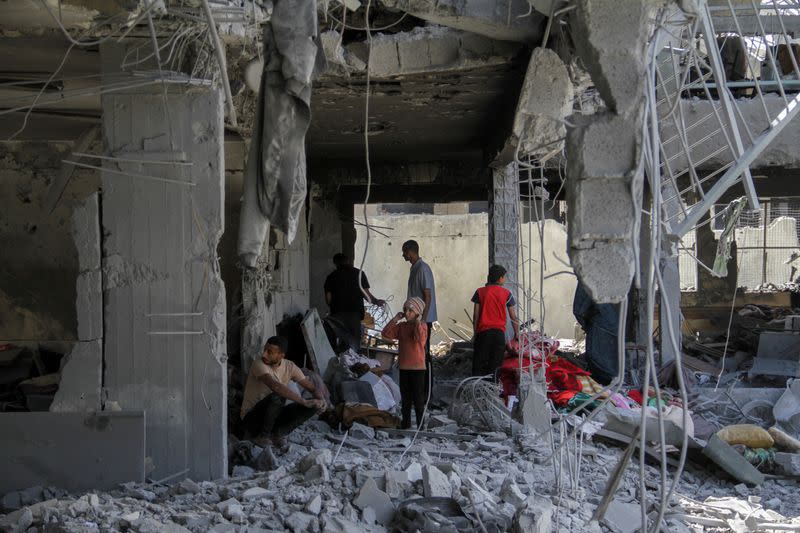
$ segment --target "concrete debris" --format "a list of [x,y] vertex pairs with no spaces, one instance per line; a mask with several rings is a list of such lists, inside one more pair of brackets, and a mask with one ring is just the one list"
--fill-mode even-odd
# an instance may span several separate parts
[[369,478],[362,487],[357,497],[352,503],[364,512],[368,507],[374,511],[376,520],[384,525],[388,525],[391,521],[395,511],[394,506],[389,495],[379,489],[374,479]]
[[424,495],[427,497],[449,497],[451,494],[451,487],[450,482],[441,470],[434,466],[428,464],[422,471],[424,491]]
[[[185,479],[166,484],[130,483],[111,491],[72,495],[42,486],[5,495],[1,500],[7,515],[0,515],[0,531],[19,531],[18,524],[44,532],[56,524],[64,531],[99,531],[242,532],[287,531],[349,533],[390,529],[409,531],[478,531],[478,516],[488,531],[544,532],[561,531],[598,533],[603,527],[620,532],[639,524],[638,469],[628,468],[602,525],[591,520],[596,506],[622,451],[603,442],[585,440],[578,487],[569,488],[569,476],[563,476],[567,485],[560,498],[554,469],[545,462],[550,447],[528,446],[524,435],[512,440],[503,434],[465,432],[467,428],[457,428],[466,439],[444,439],[420,434],[416,443],[429,451],[408,451],[401,461],[403,437],[388,432],[383,438],[364,442],[365,450],[344,446],[333,463],[338,445],[324,437],[331,431],[308,423],[292,433],[287,451],[275,451],[272,470],[259,471],[247,466],[233,465],[234,476],[214,482]],[[699,470],[691,460],[677,488],[676,498],[687,497],[681,508],[671,507],[666,520],[670,531],[682,532],[701,523],[729,531],[728,521],[746,520],[745,508],[755,512],[759,523],[791,525],[800,519],[788,520],[783,516],[800,516],[796,479],[764,479],[758,487],[733,488],[741,482],[718,478],[718,472]],[[658,486],[658,465],[645,465],[646,484],[650,487]],[[695,505],[736,495],[735,502],[723,502],[727,510]],[[658,492],[648,491],[647,507],[652,510],[659,500]],[[329,476],[308,480],[308,474],[324,468]],[[778,464],[795,465],[796,459],[779,456]],[[236,460],[253,461],[251,454],[234,454]],[[265,450],[255,447],[251,451],[260,456]],[[499,452],[493,443],[511,452]],[[431,418],[441,417],[442,413],[434,411]],[[447,451],[462,454],[448,457]]]
[[515,516],[514,533],[546,533],[552,531],[552,520],[555,509],[551,500],[541,496],[533,495],[524,501],[524,505],[518,510]]
[[787,476],[796,477],[800,477],[800,454],[794,453],[777,452],[775,455],[774,461],[779,472]]
[[351,427],[349,431],[349,435],[357,439],[366,440],[375,438],[375,430],[368,426],[355,422],[354,422]]
[[641,511],[640,506],[632,503],[622,502],[615,499],[610,503],[604,517],[603,522],[609,529],[618,533],[633,533],[641,528]]

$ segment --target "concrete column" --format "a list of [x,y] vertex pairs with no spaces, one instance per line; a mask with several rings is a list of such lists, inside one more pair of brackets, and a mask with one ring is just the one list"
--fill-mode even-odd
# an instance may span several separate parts
[[492,182],[492,189],[489,199],[489,264],[499,264],[507,269],[507,286],[517,288],[518,284],[519,240],[519,200],[518,167],[515,162],[498,169],[493,169]]
[[[659,319],[661,334],[661,363],[665,364],[674,360],[677,354],[670,339],[670,335],[676,339],[677,348],[680,349],[682,341],[681,332],[681,317],[680,302],[681,298],[680,279],[677,242],[672,242],[665,233],[661,246],[661,254],[659,265],[661,271],[663,284],[660,288]],[[677,213],[680,207],[678,198],[674,198],[674,194],[669,194],[671,189],[664,187],[662,191],[662,198],[673,198],[665,204],[665,216],[671,218]],[[672,325],[671,330],[667,319],[669,315]]]
[[[227,475],[227,413],[225,292],[216,255],[224,224],[224,149],[223,100],[220,90],[209,87],[158,84],[106,94],[102,96],[104,155],[119,158],[102,161],[103,208],[102,212],[105,349],[105,391],[108,401],[115,401],[124,409],[143,409],[146,417],[146,455],[152,459],[154,470],[147,475],[155,479],[184,476],[197,480],[214,479]],[[125,50],[111,44],[100,47],[104,77],[119,72]]]
[[58,412],[78,412],[99,411],[101,407],[101,398],[103,355],[102,351],[103,331],[103,304],[101,258],[101,243],[99,197],[98,193],[93,193],[77,206],[73,210],[71,231],[78,255],[79,273],[76,282],[76,304],[78,341],[62,363],[59,387],[49,411]]

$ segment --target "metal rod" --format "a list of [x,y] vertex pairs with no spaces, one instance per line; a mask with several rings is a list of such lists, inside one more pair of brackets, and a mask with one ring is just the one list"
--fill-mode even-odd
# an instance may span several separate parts
[[145,314],[146,317],[167,316],[201,316],[205,313],[201,312],[193,312],[189,313],[151,313]]
[[168,165],[193,166],[193,162],[171,161],[149,160],[143,160],[123,158],[83,153],[81,152],[73,152],[72,156],[91,158],[125,163],[146,164],[159,164]]
[[74,165],[79,167],[97,170],[114,174],[122,175],[142,179],[190,186],[195,187],[196,183],[151,176],[136,174],[125,172],[93,165],[85,164],[69,160],[62,160],[62,163]]
[[146,335],[201,335],[205,333],[204,331],[149,331]]
[[218,64],[220,69],[228,110],[229,120],[233,126],[237,126],[237,118],[227,71],[227,67],[224,50],[218,34],[216,26],[208,0],[202,0],[205,14],[209,28],[209,32],[213,43]]

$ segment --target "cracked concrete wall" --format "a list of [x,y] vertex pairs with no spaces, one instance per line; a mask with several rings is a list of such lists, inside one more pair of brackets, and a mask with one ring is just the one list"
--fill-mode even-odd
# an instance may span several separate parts
[[56,208],[50,213],[46,206],[51,185],[61,170],[61,162],[72,150],[72,142],[2,142],[0,146],[0,195],[3,199],[3,206],[0,210],[0,249],[3,253],[0,268],[0,342],[75,341],[78,335],[78,323],[75,309],[76,293],[76,280],[79,270],[78,252],[70,235],[71,213],[74,206],[99,187],[99,172],[92,170],[75,169]]
[[543,31],[543,17],[537,13],[532,13],[530,6],[526,0],[381,0],[382,4],[390,8],[400,10],[432,23],[447,26],[485,36],[493,39],[522,42],[531,42],[541,38]]
[[75,412],[96,411],[101,410],[103,313],[103,297],[99,194],[95,193],[76,206],[72,218],[72,236],[78,252],[79,272],[76,283],[77,299],[75,304],[78,322],[78,341],[70,353],[62,360],[59,388],[50,407],[51,412]]
[[651,29],[651,20],[658,2],[654,0],[578,0],[570,19],[577,52],[608,108],[608,112],[570,118],[576,126],[568,131],[566,149],[569,162],[567,169],[567,189],[569,221],[570,255],[576,273],[596,302],[620,302],[626,297],[634,275],[634,223],[644,175],[639,165],[641,146],[641,132],[646,66],[645,51]]
[[[123,409],[142,409],[146,411],[147,453],[155,466],[150,475],[158,479],[180,474],[195,479],[214,479],[227,475],[227,392],[225,292],[216,251],[224,228],[224,148],[223,99],[219,89],[176,87],[164,94],[162,87],[131,89],[103,95],[104,153],[140,163],[104,160],[102,225],[103,237],[105,400],[118,402]],[[124,50],[114,45],[101,46],[105,74],[117,74]]]

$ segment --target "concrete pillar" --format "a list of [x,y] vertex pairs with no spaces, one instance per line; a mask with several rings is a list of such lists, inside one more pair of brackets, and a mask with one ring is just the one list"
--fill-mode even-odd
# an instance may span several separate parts
[[514,292],[518,285],[519,239],[519,200],[518,167],[516,163],[511,163],[501,168],[493,169],[492,180],[492,189],[489,198],[489,264],[499,264],[506,268],[508,273],[506,286]]
[[101,407],[101,398],[103,355],[102,349],[103,333],[103,305],[101,255],[100,211],[98,193],[93,193],[82,202],[76,206],[73,212],[71,231],[78,255],[79,273],[76,282],[76,304],[78,341],[62,363],[59,387],[49,411],[58,412],[76,412],[99,411]]
[[[220,91],[212,87],[156,84],[102,95],[104,154],[118,159],[102,160],[103,209],[102,213],[105,350],[105,395],[124,409],[144,409],[146,418],[146,455],[152,459],[154,470],[147,475],[155,479],[184,476],[197,480],[214,479],[227,475],[227,398],[225,292],[217,258],[217,249],[224,225],[224,150],[223,99]],[[113,43],[101,47],[104,81],[109,74],[118,75],[125,51]]]
[[[663,284],[660,288],[659,313],[659,325],[661,333],[661,342],[660,349],[662,365],[674,360],[677,354],[670,337],[674,337],[676,345],[679,351],[682,343],[680,302],[681,302],[680,277],[678,255],[678,243],[670,240],[665,232],[661,248],[661,255],[659,263]],[[680,210],[679,199],[668,193],[672,190],[667,187],[662,187],[662,198],[670,199],[665,203],[664,213],[667,218],[671,218]],[[673,327],[669,328],[668,316],[669,316]]]
[[639,166],[642,138],[642,113],[644,105],[644,87],[647,61],[645,51],[649,38],[656,1],[576,0],[576,9],[570,14],[576,49],[609,111],[588,116],[573,116],[570,120],[575,126],[568,131],[566,147],[568,159],[567,194],[569,205],[570,256],[577,275],[594,300],[599,303],[616,303],[626,298],[634,275],[634,240],[640,237],[634,233],[638,204],[636,196],[641,194],[643,174]]

